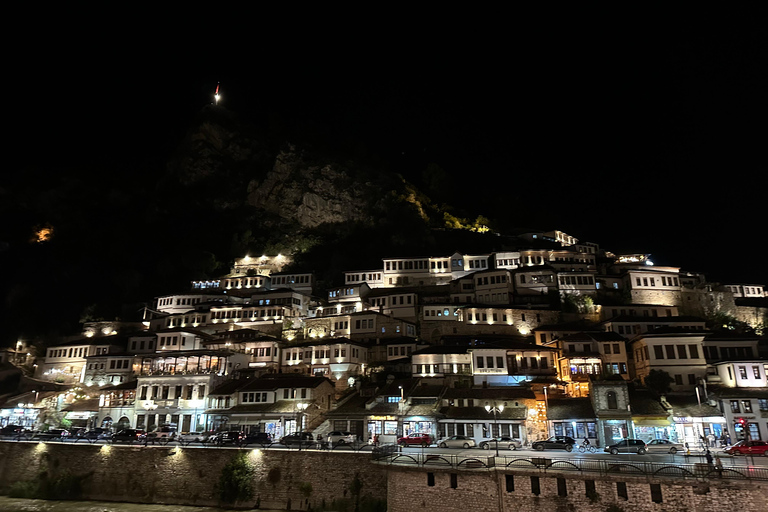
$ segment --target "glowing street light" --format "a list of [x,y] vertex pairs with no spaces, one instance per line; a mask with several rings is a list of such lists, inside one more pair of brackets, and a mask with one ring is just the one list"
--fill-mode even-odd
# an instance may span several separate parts
[[[494,422],[497,426],[498,430],[497,413],[503,412],[504,408],[503,404],[497,406],[495,402],[494,402],[493,406],[487,403],[485,404],[485,408],[488,413],[493,413],[494,418]],[[496,453],[496,457],[500,456],[499,455],[499,440],[495,438]]]

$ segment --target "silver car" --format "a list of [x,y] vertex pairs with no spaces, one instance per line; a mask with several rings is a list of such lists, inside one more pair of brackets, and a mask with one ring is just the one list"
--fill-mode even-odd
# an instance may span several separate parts
[[438,442],[438,447],[443,448],[473,448],[477,445],[474,439],[466,436],[460,435],[455,435],[448,438],[442,440]]
[[498,449],[507,450],[515,450],[520,449],[522,445],[520,441],[508,436],[502,436],[495,438],[482,440],[479,444],[479,447],[483,449],[496,449],[498,443]]
[[676,443],[663,439],[656,439],[649,441],[646,445],[646,451],[649,453],[665,453],[674,454],[678,452],[685,452],[685,446],[681,443]]

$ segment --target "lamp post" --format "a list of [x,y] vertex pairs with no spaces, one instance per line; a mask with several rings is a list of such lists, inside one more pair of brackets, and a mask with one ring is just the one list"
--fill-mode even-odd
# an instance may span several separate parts
[[303,424],[303,414],[309,405],[310,404],[301,402],[296,404],[297,410],[298,410],[297,415],[297,427],[299,432],[304,431]]
[[[494,402],[493,406],[487,403],[485,404],[485,408],[488,413],[493,413],[494,418],[494,422],[498,428],[497,417],[497,413],[501,413],[504,409],[504,405],[497,406],[495,402]],[[496,457],[499,457],[498,439],[495,439],[496,453]]]
[[548,386],[545,384],[543,388],[545,401],[545,410],[547,417],[546,421],[545,419],[546,425],[546,434],[548,438],[550,434],[549,428],[548,411],[548,389],[547,391]]

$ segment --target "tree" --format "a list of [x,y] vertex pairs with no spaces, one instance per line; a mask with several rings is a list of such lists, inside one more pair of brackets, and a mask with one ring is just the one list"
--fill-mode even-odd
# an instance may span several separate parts
[[645,378],[644,381],[646,387],[657,395],[661,395],[670,391],[670,386],[674,381],[670,374],[662,370],[652,369]]

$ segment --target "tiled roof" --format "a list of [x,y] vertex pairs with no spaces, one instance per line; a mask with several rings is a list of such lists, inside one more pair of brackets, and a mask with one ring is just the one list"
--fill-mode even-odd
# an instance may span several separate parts
[[[482,421],[493,421],[494,417],[493,413],[486,411],[484,407],[461,407],[449,406],[440,408],[439,412],[447,419],[478,419]],[[524,420],[526,417],[527,408],[523,407],[505,407],[501,413],[497,412],[495,418],[499,420]]]
[[547,420],[589,419],[596,418],[595,412],[590,398],[566,398],[562,399],[548,399]]
[[671,415],[676,416],[703,417],[715,417],[722,416],[721,412],[717,407],[711,406],[702,399],[700,406],[696,397],[697,396],[666,395],[666,400],[672,408]]
[[535,394],[530,388],[518,386],[509,386],[505,387],[485,388],[448,388],[443,396],[446,399],[464,399],[487,400],[508,400],[535,399]]

